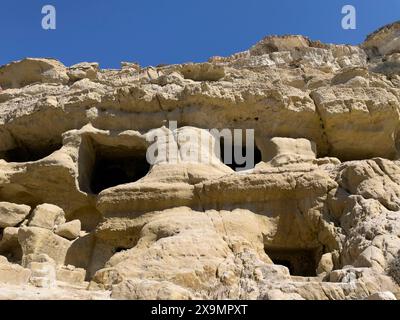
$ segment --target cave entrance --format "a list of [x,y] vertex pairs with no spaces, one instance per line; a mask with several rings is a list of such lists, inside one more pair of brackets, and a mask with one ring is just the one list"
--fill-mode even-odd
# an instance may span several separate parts
[[149,172],[150,166],[146,158],[146,149],[130,148],[126,147],[102,146],[94,144],[95,157],[90,182],[90,189],[92,193],[97,194],[106,189],[111,187],[136,181],[142,178]]
[[[240,145],[236,145],[229,142],[225,143],[223,137],[220,140],[220,159],[225,165],[229,166],[232,170],[237,171],[252,169],[257,164],[262,161],[262,156],[261,152],[255,144],[254,148],[250,149],[250,155],[245,144],[244,146]],[[253,160],[254,158],[254,162],[249,166],[250,163],[246,160],[246,162],[242,161],[242,157],[246,157],[247,160],[251,156]],[[240,155],[238,157],[234,155]]]
[[21,263],[22,257],[22,250],[21,246],[18,241],[18,236],[16,231],[15,233],[16,228],[7,228],[5,229],[0,229],[0,255],[5,256],[9,262],[18,264]]
[[58,150],[62,147],[62,143],[52,143],[45,146],[37,147],[38,148],[29,147],[22,145],[17,147],[0,153],[0,158],[8,162],[15,162],[19,163],[37,161],[46,157],[50,155],[54,152]]
[[291,248],[287,249],[277,248],[266,248],[265,251],[266,253],[274,263],[274,264],[286,266],[289,270],[290,274],[296,276],[311,277],[315,277],[319,259],[321,256],[321,251],[319,248],[305,249],[295,249]]

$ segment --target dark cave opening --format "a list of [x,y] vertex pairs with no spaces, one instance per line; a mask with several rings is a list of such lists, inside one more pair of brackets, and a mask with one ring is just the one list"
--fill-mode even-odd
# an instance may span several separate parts
[[113,249],[114,254],[115,253],[117,253],[127,250],[131,249],[129,248],[121,247],[117,247]]
[[277,259],[273,259],[274,264],[281,265],[282,265],[288,268],[290,273],[290,274],[294,274],[293,266],[291,262],[289,261],[291,260],[283,260]]
[[289,248],[291,249],[273,248],[266,248],[265,251],[266,253],[274,263],[278,265],[282,265],[288,268],[291,275],[297,276],[310,277],[314,277],[317,275],[316,272],[320,256],[318,248],[306,249],[297,249]]
[[[22,258],[22,250],[21,246],[18,241],[18,237],[17,234],[13,234],[9,232],[3,230],[6,230],[4,229],[0,229],[0,255],[6,257],[9,262],[18,264],[21,262]],[[7,229],[10,230],[11,228]],[[4,233],[6,232],[7,234]]]
[[19,163],[37,161],[46,157],[50,155],[54,152],[58,150],[62,147],[62,143],[54,143],[45,146],[32,148],[33,147],[28,147],[24,145],[21,145],[17,147],[0,153],[0,158],[8,162],[15,162]]
[[262,161],[262,156],[261,152],[255,144],[254,148],[250,148],[250,153],[248,154],[247,146],[237,145],[230,143],[225,143],[223,137],[220,140],[220,158],[222,162],[233,170],[236,171],[246,170],[254,168],[255,165]]
[[106,189],[111,187],[136,181],[142,178],[149,172],[150,166],[146,158],[146,150],[134,149],[123,147],[95,147],[95,160],[91,176],[90,187],[92,193],[97,194]]

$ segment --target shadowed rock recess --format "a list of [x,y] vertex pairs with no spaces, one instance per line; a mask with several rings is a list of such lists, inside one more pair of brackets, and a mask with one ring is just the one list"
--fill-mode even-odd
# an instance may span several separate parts
[[[68,68],[56,60],[30,58],[0,66],[0,298],[5,299],[290,299],[400,299],[400,22],[379,29],[358,46],[325,44],[299,36],[268,36],[248,50],[228,57],[211,57],[208,62],[143,68],[133,63],[122,63],[121,70],[101,70],[97,63],[81,63]],[[203,152],[218,160],[211,163],[187,159],[186,154],[178,152],[176,162],[160,161],[150,165],[145,159],[150,144],[148,137],[159,130],[175,136],[179,149],[186,144],[178,138],[184,134],[196,138],[212,129],[255,129],[255,167],[245,171],[234,171],[240,164],[225,165],[214,152],[199,144]],[[177,129],[169,129],[168,120],[178,121]],[[155,142],[165,151],[165,141]]]

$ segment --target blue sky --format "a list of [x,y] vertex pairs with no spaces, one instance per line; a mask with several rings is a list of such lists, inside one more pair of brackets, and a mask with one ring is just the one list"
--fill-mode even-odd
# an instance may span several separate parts
[[[53,57],[68,65],[83,61],[98,61],[103,68],[118,68],[121,61],[135,61],[144,66],[166,63],[198,62],[203,61],[214,55],[226,55],[245,50],[265,36],[271,34],[302,34],[323,42],[356,44],[363,41],[366,35],[383,25],[400,19],[400,0],[195,0],[45,0],[0,0],[0,32],[1,36],[0,57],[0,65],[26,57]],[[347,4],[354,5],[357,10],[357,30],[342,30],[341,25],[341,7]],[[46,30],[41,29],[41,8],[47,4],[54,5],[57,11],[57,30]]]

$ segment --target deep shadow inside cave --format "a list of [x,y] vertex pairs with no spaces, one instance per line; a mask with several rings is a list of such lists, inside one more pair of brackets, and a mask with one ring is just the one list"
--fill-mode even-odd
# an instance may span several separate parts
[[[254,162],[252,166],[248,169],[254,168],[255,165],[262,161],[262,156],[261,152],[255,144],[254,149],[248,155],[247,152],[246,145],[241,146],[233,144],[231,144],[231,148],[227,148],[222,137],[220,140],[220,158],[223,163],[231,168],[232,170],[237,171],[244,170],[247,164],[240,161],[240,157],[246,157],[247,159],[251,156],[253,156]],[[239,153],[239,159],[234,155]],[[229,156],[226,151],[230,152]]]
[[311,277],[316,276],[316,271],[320,256],[318,248],[306,249],[297,249],[289,248],[291,249],[273,248],[266,248],[265,250],[266,254],[270,257],[274,264],[286,266],[289,270],[290,274],[296,276]]
[[25,162],[37,161],[46,157],[58,150],[62,147],[62,143],[52,143],[54,144],[49,144],[45,146],[39,147],[34,148],[21,145],[17,147],[0,153],[0,158],[5,160],[8,162],[16,162],[20,163]]
[[92,193],[97,194],[106,189],[115,186],[136,181],[142,178],[148,173],[150,166],[146,159],[146,151],[137,149],[110,147],[106,148],[102,147],[95,147],[95,158],[94,165],[91,176],[90,187]]

